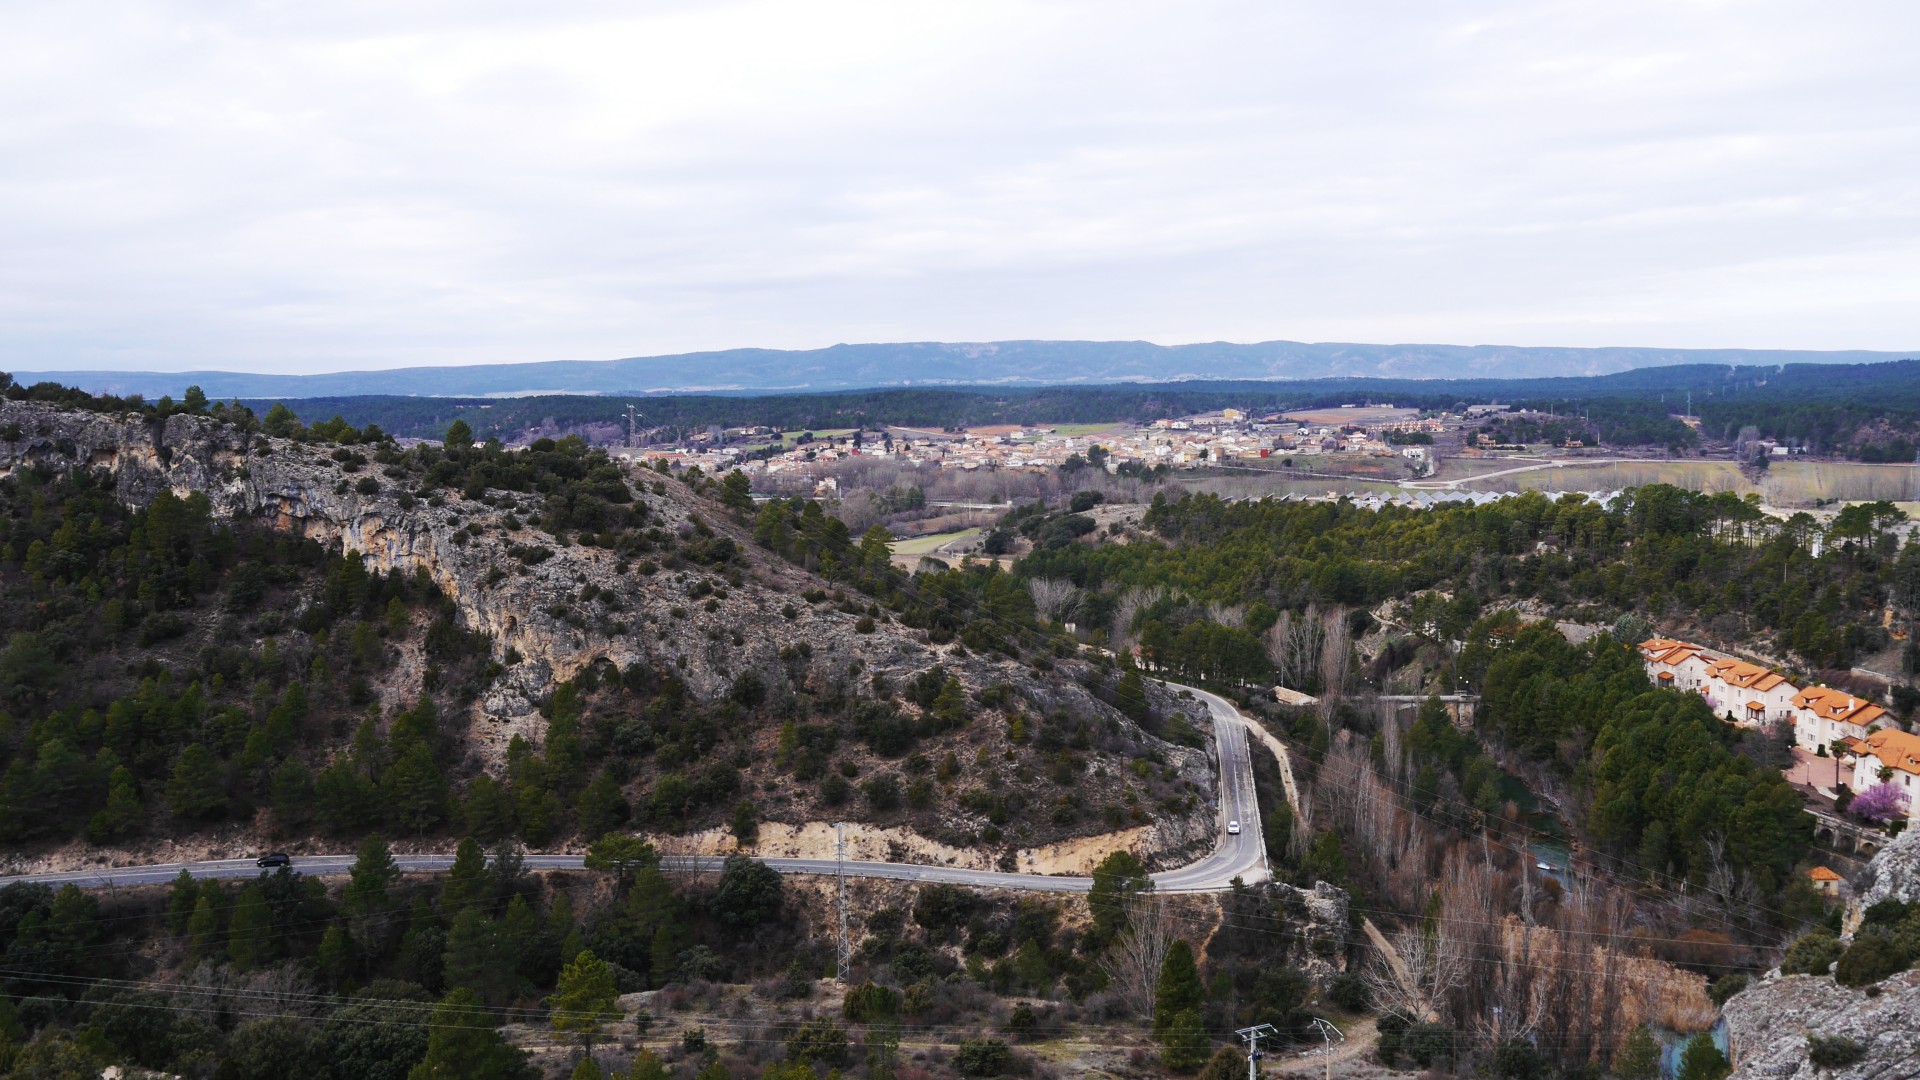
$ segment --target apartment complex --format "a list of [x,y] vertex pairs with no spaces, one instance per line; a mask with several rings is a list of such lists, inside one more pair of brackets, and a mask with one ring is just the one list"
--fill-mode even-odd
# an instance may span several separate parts
[[1908,793],[1908,817],[1920,817],[1920,738],[1891,726],[1884,708],[1844,691],[1824,686],[1798,687],[1779,672],[1684,641],[1657,638],[1641,643],[1640,651],[1649,676],[1658,686],[1701,694],[1716,714],[1740,727],[1755,728],[1778,722],[1790,723],[1796,745],[1810,752],[1827,752],[1851,761],[1859,776],[1890,770],[1888,781]]

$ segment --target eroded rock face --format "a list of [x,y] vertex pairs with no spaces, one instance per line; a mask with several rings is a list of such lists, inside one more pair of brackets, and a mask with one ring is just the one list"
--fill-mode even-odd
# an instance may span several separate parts
[[[1859,1080],[1904,1080],[1920,1075],[1920,971],[1908,971],[1878,984],[1878,996],[1869,996],[1867,990],[1842,987],[1829,977],[1798,975],[1771,980],[1730,999],[1724,1010],[1736,1078]],[[1818,1069],[1808,1059],[1807,1036],[1851,1038],[1867,1050],[1861,1062],[1840,1068]]]
[[[1837,1078],[1841,1080],[1888,1080],[1920,1077],[1920,971],[1908,970],[1871,987],[1852,989],[1840,985],[1830,976],[1799,975],[1771,978],[1729,1000],[1724,1010],[1736,1078]],[[1883,899],[1920,900],[1920,834],[1910,829],[1879,852],[1863,874],[1859,902],[1863,908]],[[1808,1036],[1852,1039],[1867,1050],[1861,1061],[1845,1067],[1818,1069],[1808,1060]]]
[[[480,694],[469,741],[484,757],[496,757],[515,732],[540,742],[545,730],[536,705],[558,683],[604,661],[624,671],[638,663],[677,676],[702,700],[723,696],[743,672],[756,671],[770,695],[840,682],[851,688],[880,673],[895,685],[939,662],[973,691],[1004,681],[1041,716],[1058,709],[1119,724],[1133,743],[1150,744],[1178,773],[1204,790],[1213,784],[1205,754],[1152,739],[1076,683],[1074,660],[1044,680],[1018,662],[927,645],[908,630],[883,620],[873,633],[856,632],[858,616],[800,598],[821,580],[756,548],[747,531],[680,483],[640,470],[628,482],[652,525],[685,534],[697,518],[745,552],[736,585],[723,572],[691,564],[646,575],[603,548],[561,544],[530,526],[508,531],[505,519],[542,497],[493,491],[495,506],[443,491],[444,505],[435,507],[403,491],[417,480],[391,481],[373,464],[351,473],[329,457],[330,448],[247,434],[207,418],[177,415],[163,422],[0,399],[0,477],[36,464],[109,471],[124,502],[144,506],[163,490],[208,496],[216,519],[248,519],[364,558],[370,570],[426,574],[452,599],[468,629],[485,634],[505,672]],[[1152,856],[1191,847],[1210,836],[1203,812],[1158,819]],[[1087,807],[1118,798],[1120,769],[1111,768],[1104,782],[1083,777]],[[553,556],[530,566],[508,553],[513,545],[552,547]],[[357,488],[368,477],[379,486],[371,495]]]
[[1920,829],[1908,828],[1875,855],[1862,875],[1859,885],[1859,902],[1863,908],[1888,898],[1909,902],[1920,901]]

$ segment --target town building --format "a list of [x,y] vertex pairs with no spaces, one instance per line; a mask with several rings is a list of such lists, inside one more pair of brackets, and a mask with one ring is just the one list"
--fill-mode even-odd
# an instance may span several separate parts
[[1814,888],[1828,897],[1840,897],[1846,882],[1841,874],[1825,866],[1817,866],[1808,871],[1808,877]]
[[1867,781],[1870,776],[1878,783],[1880,771],[1885,770],[1888,775],[1884,782],[1892,785],[1907,796],[1905,813],[1908,819],[1920,818],[1920,736],[1891,728],[1881,728],[1862,739],[1850,739],[1846,747],[1854,759],[1855,794],[1878,785]]
[[1815,685],[1800,692],[1794,698],[1796,743],[1810,750],[1829,748],[1844,740],[1864,740],[1886,719],[1884,708],[1845,692]]
[[1742,727],[1757,728],[1773,722],[1798,723],[1797,704],[1802,691],[1780,674],[1762,666],[1705,649],[1692,643],[1656,638],[1641,644],[1640,648],[1649,676],[1658,686],[1695,692],[1704,697],[1715,713]]

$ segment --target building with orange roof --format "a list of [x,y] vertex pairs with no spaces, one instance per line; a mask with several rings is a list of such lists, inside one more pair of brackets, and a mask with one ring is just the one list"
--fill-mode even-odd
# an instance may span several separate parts
[[1778,672],[1747,661],[1717,653],[1694,644],[1670,639],[1657,638],[1641,643],[1640,650],[1650,678],[1660,687],[1693,691],[1703,696],[1716,713],[1743,727],[1759,727],[1770,722],[1795,722],[1794,700],[1801,691]]
[[1640,650],[1650,678],[1659,686],[1666,688],[1698,691],[1705,685],[1709,661],[1717,658],[1699,646],[1674,640],[1657,638],[1641,643]]
[[1855,759],[1854,770],[1856,790],[1863,791],[1872,786],[1866,782],[1867,776],[1876,774],[1882,769],[1889,770],[1889,777],[1885,782],[1896,786],[1907,794],[1907,815],[1909,819],[1920,817],[1920,737],[1894,728],[1880,728],[1863,738],[1849,739],[1847,747]]
[[1808,871],[1808,877],[1815,889],[1829,896],[1839,896],[1845,884],[1845,880],[1842,875],[1825,866],[1817,866]]
[[1885,709],[1844,691],[1816,685],[1800,691],[1793,700],[1796,742],[1804,748],[1816,751],[1847,740],[1866,740],[1886,719]]

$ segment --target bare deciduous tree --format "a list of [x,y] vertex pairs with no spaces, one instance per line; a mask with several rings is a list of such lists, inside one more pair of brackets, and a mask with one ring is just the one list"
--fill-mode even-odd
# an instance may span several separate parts
[[1341,696],[1346,690],[1351,667],[1352,641],[1344,611],[1337,609],[1324,616],[1322,624],[1319,672],[1322,689],[1319,709],[1323,720],[1330,719]]
[[1310,605],[1303,616],[1284,610],[1266,635],[1267,651],[1281,685],[1294,689],[1303,689],[1311,683],[1322,647],[1323,625],[1318,608]]
[[1214,622],[1223,626],[1238,628],[1243,628],[1245,621],[1245,612],[1241,606],[1213,602],[1208,605],[1208,617]]
[[1069,581],[1059,579],[1036,578],[1029,580],[1029,590],[1033,598],[1037,611],[1043,619],[1049,622],[1061,622],[1071,613],[1078,599],[1079,589]]
[[1389,940],[1390,951],[1361,972],[1375,1003],[1388,1011],[1420,1021],[1444,1021],[1453,993],[1466,984],[1469,966],[1449,920],[1437,920],[1433,925],[1398,935]]
[[1129,927],[1111,946],[1100,962],[1101,967],[1111,980],[1116,995],[1136,1016],[1150,1016],[1153,1011],[1160,976],[1167,951],[1177,936],[1175,922],[1166,899],[1147,893],[1136,897]]
[[1115,602],[1114,625],[1112,639],[1117,651],[1125,648],[1133,639],[1132,625],[1141,610],[1151,606],[1164,598],[1166,591],[1163,585],[1149,588],[1134,588],[1122,593]]

